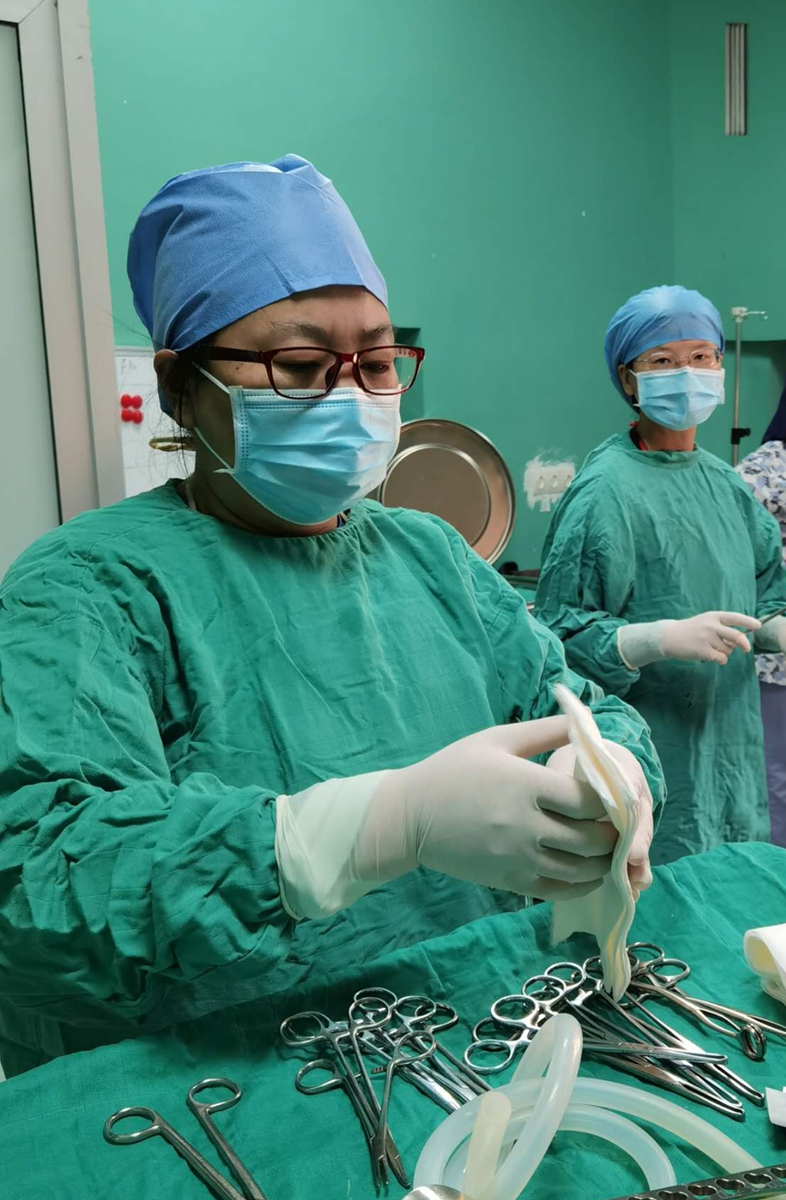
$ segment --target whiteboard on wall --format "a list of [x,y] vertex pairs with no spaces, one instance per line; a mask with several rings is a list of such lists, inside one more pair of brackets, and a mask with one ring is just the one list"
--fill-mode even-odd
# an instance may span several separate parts
[[[120,424],[126,495],[131,496],[161,485],[169,478],[182,478],[193,470],[193,453],[180,451],[173,453],[161,452],[150,447],[151,438],[177,435],[179,431],[174,422],[161,411],[158,396],[152,349],[136,347],[117,347],[115,352],[118,389],[118,420]],[[142,405],[138,411],[142,414],[142,423],[122,422],[120,398],[124,394],[141,397]]]

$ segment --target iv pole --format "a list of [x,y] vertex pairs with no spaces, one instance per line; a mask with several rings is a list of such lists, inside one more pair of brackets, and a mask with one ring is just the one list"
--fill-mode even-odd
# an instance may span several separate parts
[[736,324],[735,374],[733,425],[731,432],[732,458],[732,465],[736,467],[739,459],[739,446],[742,438],[749,436],[751,432],[751,428],[740,428],[739,424],[740,416],[740,388],[741,366],[742,336],[742,326],[745,319],[750,316],[760,316],[764,320],[768,320],[768,314],[763,310],[749,310],[743,306],[731,308],[731,314]]

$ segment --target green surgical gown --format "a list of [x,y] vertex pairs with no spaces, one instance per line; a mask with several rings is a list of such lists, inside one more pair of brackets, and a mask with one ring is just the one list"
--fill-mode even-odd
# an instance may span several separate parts
[[556,509],[546,541],[535,612],[562,641],[571,668],[629,702],[645,717],[664,765],[668,800],[653,846],[653,862],[662,863],[727,842],[769,839],[769,826],[759,694],[753,655],[735,650],[726,665],[668,660],[631,671],[621,662],[616,635],[621,624],[685,618],[710,610],[728,610],[762,617],[786,603],[786,576],[781,561],[780,533],[774,518],[758,503],[733,469],[708,452],[653,452],[637,450],[628,435],[613,436],[592,453]]
[[629,746],[642,763],[657,801],[663,780],[645,725],[627,705],[568,673],[558,639],[530,618],[519,595],[446,524],[422,514],[362,502],[342,529],[314,538],[262,538],[190,511],[171,484],[105,509],[83,515],[39,541],[15,564],[0,590],[0,1059],[11,1074],[65,1052],[107,1042],[250,1000],[309,986],[319,1008],[336,973],[500,909],[522,907],[523,899],[482,889],[422,869],[379,889],[330,919],[294,924],[280,903],[274,847],[275,798],[328,778],[404,766],[486,726],[554,713],[551,683],[562,678],[592,703],[604,734]]

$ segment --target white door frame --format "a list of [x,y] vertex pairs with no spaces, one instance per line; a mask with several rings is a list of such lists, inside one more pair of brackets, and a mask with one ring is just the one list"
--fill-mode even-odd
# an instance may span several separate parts
[[118,416],[113,334],[87,0],[0,0],[0,21],[17,27],[42,306],[61,514],[64,521],[82,511],[119,500],[125,492]]

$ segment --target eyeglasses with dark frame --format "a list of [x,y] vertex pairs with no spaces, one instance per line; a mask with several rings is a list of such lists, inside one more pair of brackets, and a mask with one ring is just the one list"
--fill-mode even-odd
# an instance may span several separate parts
[[373,396],[391,396],[403,394],[415,383],[426,352],[420,347],[393,344],[373,347],[350,353],[338,352],[321,347],[297,346],[261,351],[254,351],[211,345],[200,346],[191,354],[194,360],[207,363],[212,361],[257,363],[265,366],[271,388],[282,398],[316,400],[327,396],[336,387],[343,364],[351,364],[354,380],[362,390]]

